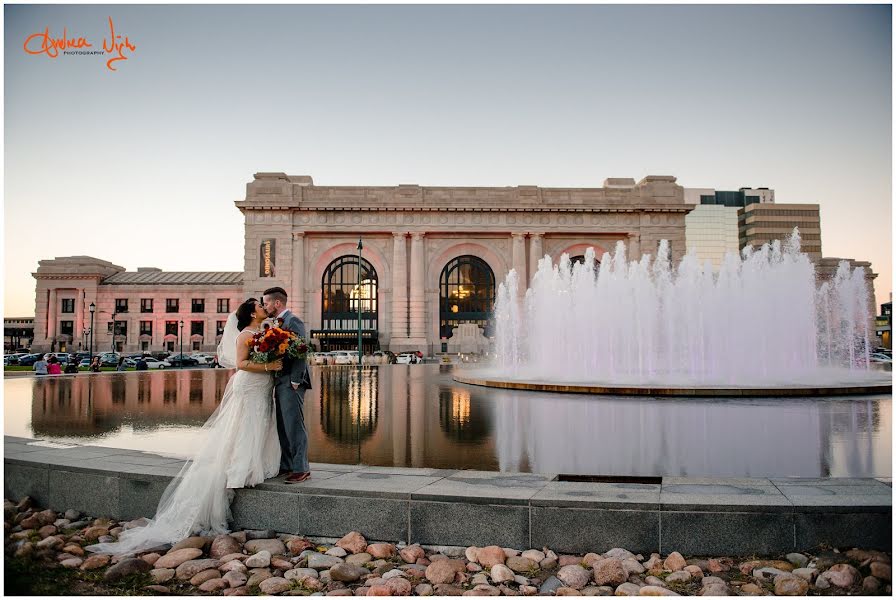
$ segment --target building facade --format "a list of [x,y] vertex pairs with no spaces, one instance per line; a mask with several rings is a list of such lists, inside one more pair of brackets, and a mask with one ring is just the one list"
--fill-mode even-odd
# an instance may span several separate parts
[[36,286],[33,352],[57,351],[64,352],[88,351],[92,339],[94,352],[113,351],[133,352],[142,351],[199,351],[214,352],[228,314],[243,300],[242,272],[164,272],[156,268],[141,268],[132,273],[110,262],[87,256],[72,256],[40,261],[35,276]]
[[755,249],[774,240],[784,241],[789,238],[795,227],[799,228],[801,240],[801,250],[814,260],[819,260],[822,256],[820,213],[818,204],[767,204],[751,203],[738,210],[739,241],[741,248],[751,244]]
[[[396,351],[440,352],[447,348],[457,326],[474,322],[488,337],[493,326],[490,315],[497,287],[513,268],[527,283],[536,271],[538,258],[548,255],[556,262],[564,252],[575,258],[593,245],[600,256],[613,250],[617,242],[625,242],[631,259],[655,251],[661,239],[670,240],[674,260],[685,252],[685,217],[692,207],[684,201],[683,190],[672,176],[649,176],[636,183],[633,179],[607,179],[602,188],[544,188],[533,186],[487,188],[399,186],[387,187],[314,186],[311,177],[259,172],[247,186],[246,198],[235,203],[245,216],[244,295],[257,295],[272,285],[286,288],[294,311],[301,315],[320,349],[357,348],[358,312],[360,308],[365,349],[379,347]],[[363,244],[359,269],[358,240]]]
[[21,317],[19,318],[4,318],[4,350],[8,352],[13,351],[19,348],[27,348],[31,346],[33,341],[34,323],[34,317]]

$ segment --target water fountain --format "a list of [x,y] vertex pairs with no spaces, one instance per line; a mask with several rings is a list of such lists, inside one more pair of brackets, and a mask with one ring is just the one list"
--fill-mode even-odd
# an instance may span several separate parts
[[870,299],[863,268],[853,269],[843,260],[833,280],[817,285],[814,264],[800,250],[799,232],[795,230],[789,241],[768,243],[755,252],[748,246],[740,256],[729,252],[718,271],[689,253],[676,266],[671,262],[668,242],[661,241],[656,258],[646,254],[638,261],[627,261],[625,245],[619,241],[613,254],[605,253],[597,264],[594,249],[589,249],[583,262],[571,263],[567,254],[555,266],[548,255],[540,260],[531,287],[520,300],[518,273],[511,271],[499,289],[495,306],[497,361],[488,369],[457,374],[457,381],[500,387],[595,393],[673,394],[796,395],[889,392],[891,382],[887,374],[869,369]]

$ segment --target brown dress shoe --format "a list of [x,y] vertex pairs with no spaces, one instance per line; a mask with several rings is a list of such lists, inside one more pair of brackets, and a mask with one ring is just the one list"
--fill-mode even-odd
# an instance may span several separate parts
[[285,478],[286,483],[298,483],[306,481],[310,476],[310,472],[303,473],[293,473]]

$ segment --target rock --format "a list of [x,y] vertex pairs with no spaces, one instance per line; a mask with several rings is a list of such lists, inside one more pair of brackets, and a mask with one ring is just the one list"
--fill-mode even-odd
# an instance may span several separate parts
[[504,564],[497,564],[492,567],[490,572],[492,581],[496,583],[503,583],[509,581],[513,581],[514,577],[514,572]]
[[405,578],[409,576],[406,572],[399,569],[393,569],[388,571],[381,576],[386,581],[395,577],[401,577]]
[[740,587],[742,594],[747,595],[763,595],[763,589],[757,585],[753,583],[748,583]]
[[84,563],[83,559],[77,557],[73,557],[60,562],[60,565],[67,568],[76,568],[80,567]]
[[139,557],[145,561],[153,567],[160,557],[160,555],[154,552],[152,553],[145,554]]
[[544,560],[540,561],[539,565],[541,569],[546,570],[551,570],[555,568],[558,564],[558,559],[553,557],[546,557]]
[[676,551],[669,554],[665,561],[663,563],[664,570],[674,572],[683,570],[687,563],[682,555]]
[[271,553],[265,550],[261,550],[246,559],[244,564],[248,568],[259,568],[268,567],[271,563]]
[[300,581],[306,577],[310,577],[317,578],[318,574],[316,570],[308,568],[297,568],[291,570],[284,573],[284,578],[285,578],[291,581],[294,580]]
[[253,570],[249,575],[246,585],[251,588],[256,587],[263,581],[272,577],[273,576],[270,570],[266,568],[253,569]]
[[581,592],[575,589],[568,587],[559,587],[555,592],[555,596],[581,596],[582,594]]
[[81,566],[79,570],[85,571],[98,569],[107,566],[110,562],[111,558],[109,555],[97,554],[87,558]]
[[248,596],[249,594],[248,588],[245,586],[229,589],[225,589],[222,593],[226,596]]
[[703,571],[699,566],[695,565],[687,565],[683,570],[691,575],[695,579],[702,579],[704,575]]
[[767,567],[770,567],[781,571],[790,572],[794,569],[793,565],[789,561],[773,560],[753,560],[742,563],[740,566],[740,572],[747,576],[755,570]]
[[267,551],[272,555],[286,553],[286,547],[283,542],[278,539],[257,539],[248,541],[244,544],[244,548],[248,553],[253,554],[263,551]]
[[[235,572],[244,573],[248,571],[248,568],[244,565],[242,561],[238,559],[233,559],[223,563],[223,564],[218,567],[218,570],[224,572]],[[229,556],[233,555],[228,555],[221,559],[222,561]]]
[[306,539],[302,538],[293,538],[286,543],[289,553],[293,555],[297,555],[306,550],[314,547],[313,543]]
[[[633,558],[626,558],[622,560],[623,566],[630,575],[634,574],[638,575],[643,574],[646,570],[642,564]],[[587,563],[587,555],[586,557],[586,565]]]
[[115,541],[114,537],[110,535],[106,535],[104,536],[100,536],[97,540],[98,543],[111,543]]
[[340,558],[343,558],[348,555],[348,552],[344,549],[338,546],[334,546],[325,552],[326,555],[333,556]]
[[273,577],[263,581],[259,584],[259,588],[262,593],[269,595],[275,595],[285,591],[291,587],[289,581],[281,577]]
[[583,557],[572,555],[563,555],[559,557],[558,563],[561,568],[565,566],[579,564],[583,563]]
[[221,578],[221,573],[216,569],[209,569],[200,572],[193,576],[190,580],[190,585],[198,586],[208,581],[213,579],[217,579]]
[[590,581],[591,577],[591,572],[580,565],[568,565],[561,568],[557,574],[557,578],[561,580],[567,587],[577,590],[583,589]]
[[57,519],[57,514],[53,511],[48,509],[37,513],[35,515],[37,519],[42,525],[46,525],[51,524]]
[[207,592],[214,592],[226,589],[230,587],[228,583],[225,579],[221,578],[214,578],[208,580],[204,582],[198,586],[200,591]]
[[245,530],[245,540],[272,539],[277,538],[277,533],[272,530]]
[[38,529],[37,533],[41,538],[45,538],[50,536],[56,534],[58,530],[57,527],[51,524],[48,524]]
[[176,567],[176,577],[180,580],[185,581],[189,580],[198,573],[208,569],[217,569],[220,565],[220,561],[216,559],[198,559],[196,560],[189,560]]
[[176,571],[172,568],[155,568],[150,571],[150,575],[156,584],[161,584],[169,581],[174,578]]
[[148,563],[138,558],[128,558],[119,562],[107,570],[103,577],[103,581],[110,582],[117,581],[125,577],[139,573],[146,573],[153,569]]
[[170,593],[170,589],[166,586],[155,584],[148,585],[143,588],[147,590],[152,591],[158,594],[166,594]]
[[627,550],[622,548],[613,548],[608,551],[602,554],[604,558],[617,558],[621,560],[628,558],[634,559],[636,558],[634,554]]
[[771,567],[762,567],[764,568],[755,569],[752,574],[753,577],[761,581],[772,580],[779,575],[785,574],[788,572],[782,570]]
[[66,510],[63,516],[66,519],[73,522],[77,520],[81,517],[81,513],[79,511],[72,509],[68,509],[70,510]]
[[433,593],[433,588],[431,584],[422,583],[415,586],[414,591],[416,595],[421,596],[431,596]]
[[668,583],[685,583],[691,580],[692,576],[689,572],[682,570],[673,572],[667,576],[666,575],[665,581]]
[[467,563],[466,568],[467,571],[475,573],[482,571],[482,567],[476,563],[470,562],[471,563]]
[[891,581],[891,565],[881,562],[870,562],[870,569],[871,575],[880,580],[885,581]]
[[60,537],[54,536],[50,536],[45,538],[38,542],[37,541],[36,547],[42,549],[59,549],[63,547],[65,543]]
[[660,555],[656,553],[653,553],[648,560],[642,563],[642,564],[646,570],[658,569],[662,569],[662,559]]
[[197,548],[189,547],[185,547],[178,550],[172,550],[165,555],[159,558],[153,566],[156,568],[175,568],[187,561],[195,559],[202,555],[202,550]]
[[829,569],[819,575],[815,585],[818,587],[818,580],[824,578],[832,585],[842,588],[848,588],[857,583],[861,578],[859,572],[851,565],[844,563],[834,565]]
[[774,581],[774,593],[778,596],[801,596],[806,595],[809,589],[809,583],[805,580],[790,573],[777,576]]
[[393,557],[396,553],[396,549],[393,544],[385,543],[376,543],[366,546],[366,552],[376,559],[387,559]]
[[475,585],[488,584],[489,578],[486,573],[482,573],[475,575],[472,579],[471,583],[475,586]]
[[506,556],[502,548],[495,546],[488,546],[478,550],[477,556],[478,560],[476,561],[486,569],[490,569],[496,565],[503,565],[505,562]]
[[241,587],[247,583],[248,578],[245,573],[233,570],[225,573],[222,579],[227,583],[228,587],[233,588]]
[[270,566],[276,569],[283,571],[291,570],[294,566],[292,562],[283,558],[278,556],[273,556],[275,557],[271,557]]
[[463,589],[451,584],[438,584],[434,586],[434,595],[439,596],[461,596],[464,590]]
[[581,591],[584,596],[610,596],[614,595],[614,589],[609,586],[588,586]]
[[399,553],[403,561],[411,564],[416,563],[417,560],[425,557],[425,552],[420,545],[415,544],[401,549]]
[[109,531],[107,527],[92,526],[94,527],[88,527],[83,534],[85,539],[89,541],[93,541],[96,540],[102,536],[108,535]]
[[559,588],[564,586],[563,582],[555,576],[551,576],[540,585],[539,590],[539,595],[551,595]]
[[212,541],[210,538],[201,536],[193,536],[184,539],[174,544],[169,552],[187,548],[198,549],[202,550]]
[[863,583],[862,589],[866,594],[871,595],[877,594],[880,592],[882,585],[881,581],[877,578],[873,576],[868,576],[864,578]]
[[785,558],[796,568],[800,568],[805,567],[808,563],[808,558],[804,555],[800,553],[788,553]]
[[645,584],[652,586],[667,587],[665,581],[657,577],[653,576],[647,576],[645,579]]
[[466,548],[464,553],[466,559],[470,562],[478,562],[478,553],[480,548],[475,546],[471,546]]
[[336,542],[336,546],[341,547],[351,553],[355,554],[366,551],[367,545],[367,540],[358,532],[354,531],[343,536],[340,540]]
[[333,580],[343,582],[350,583],[358,581],[364,575],[369,574],[368,570],[359,566],[346,563],[340,563],[330,568],[330,575]]
[[[622,561],[617,558],[606,558],[596,562],[593,567],[594,575],[594,581],[599,585],[606,585],[617,586],[624,583],[628,578],[628,574],[623,566]],[[618,588],[616,592],[618,596]]]
[[308,562],[307,561],[308,567],[319,571],[329,569],[336,565],[344,562],[344,560],[340,558],[318,553],[313,553],[307,556]]
[[679,594],[673,591],[661,586],[653,586],[647,585],[639,589],[639,596],[679,596]]
[[400,577],[388,579],[385,585],[390,591],[392,596],[406,596],[411,595],[412,589],[411,583],[405,579]]
[[538,569],[538,562],[530,558],[519,556],[512,556],[507,558],[505,563],[508,568],[517,573],[526,573]]
[[351,564],[361,566],[369,562],[372,562],[373,558],[371,555],[365,552],[355,554],[350,554],[345,557],[345,562]]
[[433,584],[450,584],[454,582],[456,574],[464,571],[464,564],[462,561],[453,559],[434,561],[426,568],[425,575],[427,579]]
[[347,588],[337,589],[328,591],[326,595],[329,596],[353,596],[353,591]]
[[[614,596],[638,596],[640,592],[640,588],[638,585],[628,582],[618,585],[615,589]],[[619,560],[617,559],[609,559],[612,560]]]
[[545,559],[545,554],[539,550],[530,549],[522,552],[521,556],[528,559],[532,560],[536,563],[540,563],[541,561]]
[[818,574],[818,570],[814,568],[797,568],[799,569],[794,569],[793,574],[805,580],[810,583],[816,578]]
[[511,548],[501,548],[504,552],[506,558],[509,558],[513,556],[519,556],[521,552],[518,550]]

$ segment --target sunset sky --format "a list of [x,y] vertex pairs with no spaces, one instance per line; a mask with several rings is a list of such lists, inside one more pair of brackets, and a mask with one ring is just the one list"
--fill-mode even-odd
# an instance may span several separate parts
[[[242,198],[254,172],[273,171],[312,176],[319,185],[570,186],[599,188],[605,178],[674,175],[682,186],[735,190],[742,187],[774,187],[778,203],[820,203],[824,255],[872,261],[878,302],[886,301],[892,289],[891,7],[887,6],[200,6],[100,6],[6,5],[5,10],[5,317],[33,316],[37,261],[57,256],[90,255],[133,269],[147,265],[168,270],[243,271],[243,221],[233,202]],[[108,69],[104,56],[27,54],[25,39],[48,28],[52,36],[85,37],[97,50],[109,36],[109,16],[117,32],[136,47]]]

